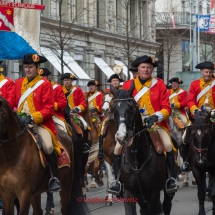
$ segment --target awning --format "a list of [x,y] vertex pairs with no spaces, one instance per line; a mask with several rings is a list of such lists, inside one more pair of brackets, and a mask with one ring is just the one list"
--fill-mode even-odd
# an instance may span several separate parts
[[[56,69],[57,70],[62,74],[60,61],[59,59],[49,48],[41,47],[41,52],[47,59]],[[72,73],[74,75],[66,66],[64,66],[64,73]]]
[[[90,80],[91,79],[85,72],[72,57],[68,52],[64,51],[63,60],[71,70],[72,70],[76,77],[78,77],[78,79],[86,80]],[[60,53],[60,50],[58,50],[58,53]]]
[[[123,72],[126,77],[128,76],[128,69],[126,65],[121,61],[117,60],[115,60],[115,64],[118,64],[122,66],[123,68]],[[133,77],[131,72],[129,72],[130,74],[131,79]]]
[[115,74],[113,71],[106,63],[103,59],[98,57],[94,57],[94,61],[97,66],[101,69],[108,78],[112,75]]

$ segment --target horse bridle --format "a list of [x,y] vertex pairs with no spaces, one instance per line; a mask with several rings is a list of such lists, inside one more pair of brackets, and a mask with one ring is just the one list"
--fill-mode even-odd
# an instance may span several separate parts
[[13,137],[9,138],[5,140],[3,140],[3,135],[2,131],[4,126],[7,126],[8,122],[7,118],[7,114],[4,112],[2,107],[0,107],[0,113],[2,117],[2,120],[0,120],[0,125],[1,129],[0,136],[0,146],[2,146],[2,144],[14,139],[15,139],[21,135],[23,134],[27,127],[24,128],[20,133]]
[[[197,153],[204,154],[206,157],[207,155],[208,150],[211,140],[211,135],[210,137],[210,141],[209,139],[208,146],[205,148],[201,149],[197,148],[193,143],[193,146]],[[210,124],[209,123],[205,124],[205,122],[203,125],[209,126]],[[194,124],[190,125],[193,127],[197,125]],[[199,116],[195,118],[199,118],[198,117],[204,118],[205,117]],[[213,128],[213,124],[211,129],[212,131]]]

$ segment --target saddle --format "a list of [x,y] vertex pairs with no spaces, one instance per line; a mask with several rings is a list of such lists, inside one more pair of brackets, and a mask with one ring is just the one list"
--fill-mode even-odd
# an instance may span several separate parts
[[165,147],[161,137],[160,138],[160,133],[159,135],[158,131],[152,131],[154,132],[149,132],[149,135],[152,142],[157,153],[159,154],[163,154],[165,150]]
[[179,118],[175,117],[173,117],[173,121],[177,128],[178,129],[180,130],[185,128],[185,127],[183,123]]
[[[37,146],[40,159],[42,165],[45,169],[46,163],[46,157],[44,151],[42,149],[41,138],[39,134],[35,134],[30,128],[27,128],[28,133],[30,134],[35,142],[36,146]],[[61,155],[57,157],[58,161],[58,169],[63,167],[65,166],[70,167],[70,162],[71,164],[70,158],[67,151],[65,149],[62,144],[58,141],[58,142],[60,146],[61,151]]]

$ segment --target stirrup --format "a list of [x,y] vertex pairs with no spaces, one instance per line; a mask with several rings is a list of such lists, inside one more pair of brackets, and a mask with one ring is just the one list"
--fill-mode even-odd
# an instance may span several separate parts
[[[54,193],[52,192],[57,192],[61,191],[61,188],[60,181],[55,177],[51,178],[50,178],[48,186],[49,186],[49,192]],[[54,189],[52,188],[51,190],[51,183],[55,183],[58,187],[54,187]],[[55,182],[52,182],[53,181]]]
[[[110,187],[109,185],[108,193],[115,195],[120,195],[121,190],[122,186],[120,181],[114,180],[115,181],[111,182]],[[117,184],[119,184],[119,191],[113,190],[111,189],[112,185],[113,187],[115,182],[115,186]]]
[[[166,182],[165,187],[166,193],[174,193],[178,191],[176,180],[172,177],[169,177]],[[173,188],[167,189],[168,183],[173,180],[175,183],[175,187]]]
[[184,172],[189,172],[190,170],[190,164],[188,162],[184,162],[181,168],[181,171]]

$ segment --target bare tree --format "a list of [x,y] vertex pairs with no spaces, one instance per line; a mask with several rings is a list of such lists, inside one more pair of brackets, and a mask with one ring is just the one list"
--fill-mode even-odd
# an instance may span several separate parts
[[85,6],[80,3],[75,5],[70,5],[67,0],[56,0],[56,10],[57,12],[53,19],[50,19],[50,17],[43,17],[44,27],[42,33],[51,38],[53,44],[51,48],[60,60],[62,75],[64,72],[64,66],[68,67],[66,63],[63,59],[65,51],[68,50],[68,46],[72,46],[70,45],[77,40],[77,37],[83,36],[85,33],[90,31],[90,29],[94,27],[92,24],[90,28],[88,27],[88,23],[84,23],[83,17],[86,17],[87,14],[89,18],[90,11],[93,11],[92,3]]
[[[124,53],[124,60],[125,58],[124,64],[129,68],[132,61],[134,58],[135,51],[137,53],[141,46],[146,45],[150,42],[155,42],[155,17],[154,13],[153,6],[149,7],[148,2],[144,1],[128,0],[117,0],[115,6],[113,1],[108,1],[102,0],[102,4],[107,8],[108,19],[105,27],[112,33],[116,36],[113,41],[114,42],[108,41],[111,46],[115,46],[115,44],[120,44],[116,47],[116,51],[119,51],[120,53]],[[128,79],[130,79],[130,74],[128,70]]]
[[176,24],[176,28],[173,28],[173,27],[169,12],[165,12],[167,13],[157,13],[156,21],[157,23],[157,29],[156,33],[157,41],[161,42],[162,44],[163,56],[165,68],[165,70],[163,66],[163,72],[167,72],[166,81],[168,83],[170,75],[171,70],[170,68],[171,64],[176,63],[180,60],[181,60],[182,56],[181,48],[177,49],[179,45],[181,47],[182,40],[185,38],[189,38],[189,26],[187,25],[180,26]]

